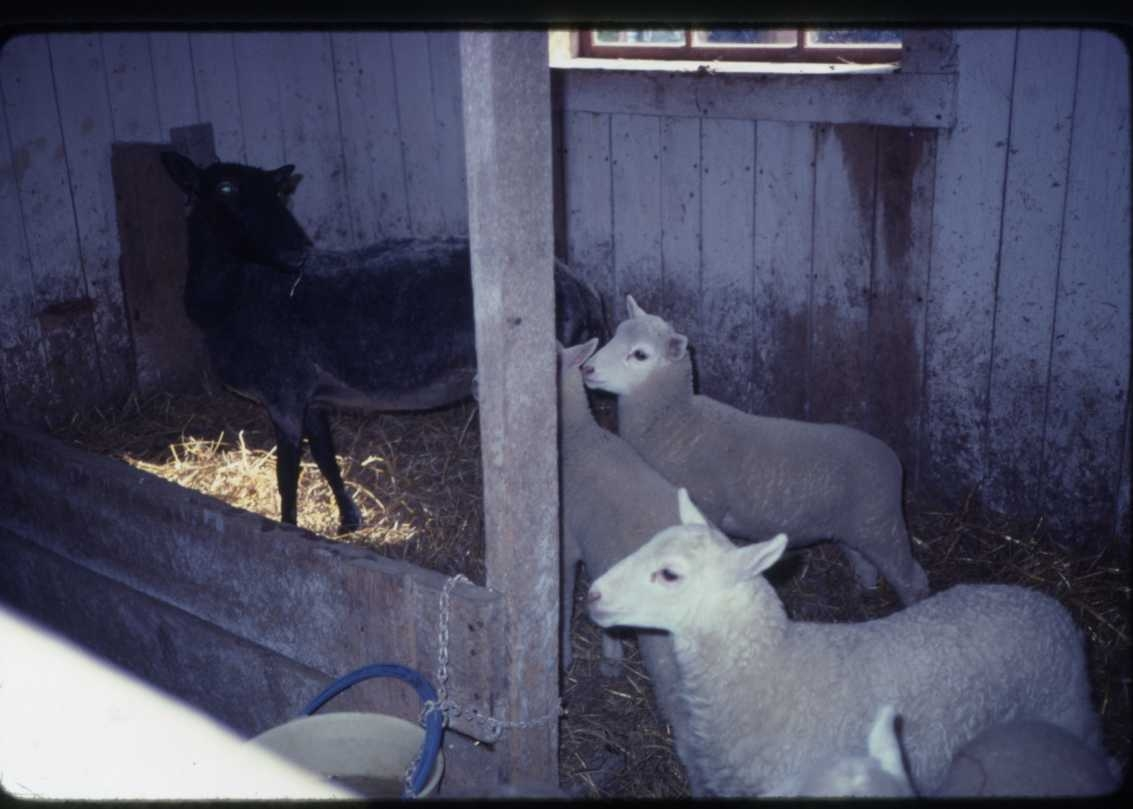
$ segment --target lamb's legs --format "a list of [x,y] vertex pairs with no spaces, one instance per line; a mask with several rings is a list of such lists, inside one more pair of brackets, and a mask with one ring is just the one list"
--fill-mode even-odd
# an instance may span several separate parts
[[281,505],[280,521],[292,525],[297,524],[297,491],[301,450],[301,436],[288,431],[279,421],[273,417],[277,447],[276,473]]
[[340,515],[340,524],[337,532],[341,534],[356,530],[361,526],[361,515],[346,489],[336,460],[332,433],[327,413],[323,408],[309,407],[304,416],[304,432],[309,440],[312,454],[320,471],[330,487],[336,502]]
[[855,576],[860,586],[866,589],[872,589],[878,586],[879,575],[877,567],[858,551],[844,544],[840,546],[853,567]]

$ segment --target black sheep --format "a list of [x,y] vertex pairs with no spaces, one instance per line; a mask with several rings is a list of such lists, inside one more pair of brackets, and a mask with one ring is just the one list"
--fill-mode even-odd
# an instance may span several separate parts
[[[204,332],[207,348],[220,379],[235,391],[265,405],[272,421],[278,446],[277,472],[282,522],[295,523],[301,441],[306,436],[317,464],[332,490],[340,512],[340,532],[358,529],[361,516],[346,490],[337,465],[326,406],[345,406],[381,410],[419,410],[450,404],[473,393],[476,365],[469,245],[466,239],[396,239],[346,253],[316,249],[285,203],[295,184],[291,164],[269,171],[241,164],[215,163],[203,169],[176,152],[162,152],[164,166],[188,198],[189,268],[184,295],[188,315]],[[557,261],[555,269],[556,331],[560,342],[572,345],[594,336],[608,337],[600,297]]]

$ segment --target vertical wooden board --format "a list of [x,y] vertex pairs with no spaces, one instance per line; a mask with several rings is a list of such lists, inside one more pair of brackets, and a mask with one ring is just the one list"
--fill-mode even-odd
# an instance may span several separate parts
[[437,202],[437,195],[442,192],[443,184],[439,158],[437,132],[432,100],[433,95],[427,32],[421,31],[403,31],[391,34],[396,79],[398,116],[406,179],[407,196],[413,235],[419,237],[441,237],[446,235],[446,224],[442,208]]
[[[49,38],[63,139],[67,156],[70,189],[86,286],[94,306],[92,313],[106,397],[123,398],[133,384],[133,347],[125,312],[119,268],[119,250],[114,191],[110,161],[110,144],[120,130],[116,124],[107,90],[108,75],[137,72],[118,46],[111,48],[116,60],[104,65],[105,39],[96,35],[56,34]],[[128,39],[132,47],[138,40]]]
[[711,118],[701,123],[701,198],[702,246],[701,250],[702,306],[702,347],[697,356],[700,392],[747,411],[751,403],[753,352],[753,271],[755,122]]
[[1127,392],[1125,421],[1121,442],[1123,449],[1120,475],[1118,481],[1116,514],[1114,534],[1117,541],[1124,546],[1127,554],[1133,537],[1133,514],[1130,507],[1131,496],[1133,487],[1133,475],[1131,475],[1131,444],[1133,444],[1133,399]]
[[819,126],[815,150],[815,208],[813,228],[813,287],[811,305],[811,345],[808,401],[810,419],[865,428],[868,408],[867,367],[869,297],[871,293],[871,280],[876,174],[877,128],[864,125]]
[[246,162],[234,48],[232,34],[220,32],[214,33],[197,32],[190,35],[190,45],[199,121],[212,123],[218,159],[229,162]]
[[67,160],[60,124],[47,36],[27,35],[8,41],[0,53],[0,79],[12,146],[13,162],[21,165],[17,184],[32,275],[32,299],[46,352],[53,410],[69,410],[102,400],[103,390],[92,316],[94,301],[90,298],[82,273],[73,203],[70,194]]
[[440,184],[437,199],[445,221],[445,236],[467,236],[468,229],[467,210],[467,187],[465,170],[459,47],[459,31],[432,31],[427,34],[437,145]]
[[614,235],[615,301],[624,301],[627,292],[648,311],[659,312],[662,293],[660,267],[661,244],[660,221],[660,142],[659,119],[653,116],[615,115],[611,118],[611,156],[613,229]]
[[610,116],[601,114],[566,112],[564,116],[565,197],[567,212],[567,260],[573,270],[596,287],[610,306],[608,316],[612,325],[625,318],[624,301],[614,300],[615,287],[610,152]]
[[166,147],[156,144],[116,144],[112,145],[110,161],[118,224],[119,266],[133,344],[136,381],[139,390],[144,393],[160,390],[175,390],[198,381],[207,363],[203,337],[185,313],[183,299],[188,254],[183,195],[171,180],[160,161],[159,152]]
[[324,32],[284,33],[278,35],[275,63],[280,85],[285,157],[305,177],[293,201],[295,214],[316,244],[333,249],[344,249],[353,246],[343,164],[343,153],[338,122],[338,104],[335,89],[329,34]]
[[867,425],[870,432],[885,441],[896,452],[904,468],[906,483],[915,487],[917,476],[917,445],[922,410],[924,321],[927,274],[931,236],[936,130],[885,127],[878,130],[878,170],[872,294],[869,316],[869,345],[867,355],[868,402]]
[[152,142],[164,140],[159,118],[148,34],[140,32],[119,32],[100,34],[106,74],[106,88],[113,116],[115,141],[147,141]]
[[360,245],[371,244],[385,238],[405,237],[411,235],[402,152],[399,131],[390,34],[386,32],[336,32],[331,35],[344,157],[346,187],[349,196],[354,242]]
[[[0,282],[5,292],[0,298],[0,374],[4,387],[4,397],[9,417],[20,422],[38,421],[42,407],[53,396],[46,370],[46,357],[41,344],[39,328],[34,317],[35,305],[32,271],[25,236],[19,193],[19,183],[28,163],[26,158],[16,154],[12,147],[7,120],[7,107],[0,108],[0,124],[2,131],[0,161]],[[0,72],[5,63],[0,55]]]
[[1041,476],[1042,436],[1068,165],[1075,81],[1080,33],[1074,30],[1022,29],[1018,35],[1007,166],[988,402],[988,478],[983,492],[986,504],[1002,512],[1032,515],[1037,512]]
[[175,127],[191,125],[199,121],[189,34],[185,32],[150,32],[149,37],[156,102],[162,141],[168,136],[169,130]]
[[924,422],[919,465],[921,483],[934,494],[948,500],[961,498],[984,480],[986,468],[987,385],[991,351],[991,339],[1015,42],[1015,30],[963,30],[955,31],[958,54],[957,102],[958,120],[954,129],[942,131],[938,138],[928,305],[926,312]]
[[802,419],[807,417],[807,377],[810,333],[809,306],[813,258],[815,135],[814,125],[789,122],[762,121],[757,124],[756,153],[755,251],[753,380],[753,412],[772,416]]
[[[240,117],[247,163],[269,169],[280,166],[287,162],[284,151],[284,128],[281,92],[281,72],[277,63],[280,34],[268,32],[233,33],[232,39],[237,71],[240,102]],[[301,187],[305,192],[310,178],[305,178]],[[303,174],[303,167],[297,166],[297,172]]]
[[1121,40],[1106,31],[1082,32],[1072,134],[1070,164],[1051,361],[1047,424],[1044,505],[1051,522],[1074,532],[1074,539],[1090,545],[1107,539],[1112,530],[1122,451],[1120,442],[1129,386],[1130,340],[1130,111],[1129,58]]
[[[701,340],[700,215],[701,210],[700,193],[701,122],[696,118],[663,117],[660,121],[661,161],[660,176],[661,257],[661,313],[680,332],[688,335],[694,356]],[[623,304],[617,303],[619,313]]]

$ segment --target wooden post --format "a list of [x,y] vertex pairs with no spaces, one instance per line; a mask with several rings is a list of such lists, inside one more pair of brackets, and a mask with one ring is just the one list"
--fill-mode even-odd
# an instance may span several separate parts
[[[553,713],[558,705],[558,615],[559,571],[556,366],[554,337],[552,187],[549,71],[546,32],[462,32],[461,37],[462,80],[472,273],[475,307],[488,587],[505,594],[507,619],[507,648],[499,651],[508,675],[505,721],[533,720]],[[557,718],[526,728],[506,728],[496,748],[501,783],[557,784]]]

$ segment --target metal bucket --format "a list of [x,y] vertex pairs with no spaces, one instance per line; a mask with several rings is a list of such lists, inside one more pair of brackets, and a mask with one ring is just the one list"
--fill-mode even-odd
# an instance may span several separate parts
[[[342,787],[353,790],[368,798],[397,798],[402,796],[408,769],[422,750],[426,731],[419,726],[399,718],[377,713],[337,712],[302,717],[273,728],[254,738],[252,742],[322,775]],[[425,797],[435,790],[444,768],[444,755],[439,750],[424,786],[417,791],[417,797]]]

